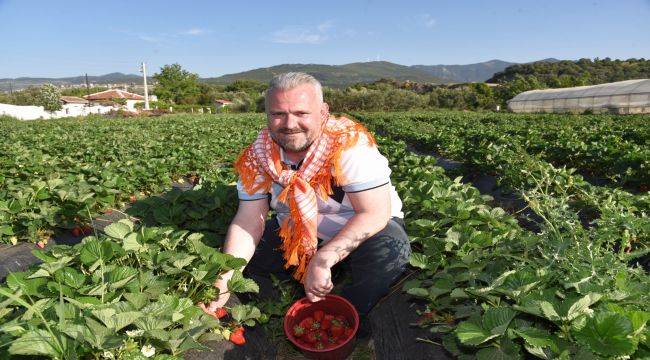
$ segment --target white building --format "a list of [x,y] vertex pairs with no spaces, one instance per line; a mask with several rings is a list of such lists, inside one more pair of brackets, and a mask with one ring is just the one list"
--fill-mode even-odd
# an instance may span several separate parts
[[589,86],[527,91],[519,94],[507,102],[510,110],[514,112],[531,112],[582,113],[586,111],[594,113],[635,114],[644,113],[650,113],[650,79],[637,79]]

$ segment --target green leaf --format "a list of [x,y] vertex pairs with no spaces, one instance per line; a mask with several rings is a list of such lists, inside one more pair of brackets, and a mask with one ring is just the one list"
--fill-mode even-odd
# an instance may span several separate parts
[[125,299],[137,309],[139,310],[145,306],[148,302],[149,300],[146,294],[140,293],[124,293],[123,296]]
[[147,317],[142,317],[134,321],[134,323],[138,328],[146,331],[157,330],[162,330],[173,324],[171,321],[158,317],[155,318],[150,316],[145,316]]
[[450,294],[450,297],[454,299],[464,299],[469,298],[469,297],[465,291],[461,288],[454,288]]
[[135,225],[131,220],[127,219],[121,219],[116,223],[122,224],[127,226],[131,232],[133,232],[135,228]]
[[499,347],[492,347],[484,348],[478,351],[476,355],[476,360],[513,360],[522,358],[520,352],[520,346],[506,338],[502,338]]
[[519,271],[514,274],[507,277],[501,286],[498,287],[497,290],[504,293],[517,301],[522,294],[526,293],[532,289],[538,284],[540,283],[539,277],[533,274],[528,272]]
[[406,291],[408,295],[409,294],[417,297],[428,298],[429,296],[429,292],[427,289],[421,288],[416,288],[411,288]]
[[243,292],[249,292],[258,293],[259,289],[258,285],[251,279],[245,279],[240,271],[234,271],[232,278],[228,281],[227,286],[229,291],[242,293]]
[[480,326],[472,321],[464,321],[459,324],[456,329],[455,332],[458,338],[463,344],[468,345],[479,345],[500,335],[497,334],[491,334]]
[[251,319],[255,319],[259,318],[261,314],[259,309],[253,306],[249,305],[236,305],[231,308],[231,315],[234,320],[238,322],[243,322]]
[[48,280],[44,278],[26,279],[27,273],[25,272],[16,272],[8,275],[6,279],[7,284],[11,290],[16,291],[20,289],[25,295],[34,296],[40,296],[40,290],[44,288]]
[[122,244],[123,249],[126,251],[133,251],[137,252],[143,249],[144,247],[138,240],[138,234],[136,233],[129,233],[125,238]]
[[14,235],[14,233],[11,225],[3,225],[1,226],[0,227],[0,235],[5,235],[9,236]]
[[21,319],[27,321],[31,320],[35,314],[39,313],[41,314],[48,308],[52,305],[53,300],[49,298],[45,298],[39,300],[32,304],[22,316]]
[[122,222],[118,222],[108,225],[103,231],[110,237],[122,240],[130,233],[132,232],[132,228],[126,224]]
[[109,259],[110,260],[113,254],[112,248],[108,241],[101,242],[95,238],[90,238],[92,239],[86,241],[82,246],[79,255],[82,262],[86,265],[91,265],[101,259],[106,263]]
[[[456,246],[459,246],[460,237],[461,235],[459,232],[449,229],[446,234],[446,237],[444,241],[450,245],[452,244]],[[448,247],[446,246],[445,250],[450,251],[451,251],[452,247],[450,246]]]
[[109,285],[111,290],[115,290],[125,286],[125,285],[131,281],[138,275],[138,271],[131,267],[125,266],[116,268],[108,273],[108,279]]
[[539,329],[535,328],[520,328],[522,329],[513,330],[515,334],[519,335],[529,345],[536,348],[542,348],[547,347],[556,353],[559,352],[557,342],[556,344],[555,337],[551,333],[546,330]]
[[49,277],[50,275],[50,274],[47,270],[40,268],[42,269],[39,269],[27,277],[27,279],[31,279],[43,277]]
[[631,355],[636,349],[636,345],[633,339],[627,337],[634,331],[631,322],[625,317],[619,314],[611,312],[600,312],[593,317],[588,319],[584,327],[579,331],[574,334],[575,338],[583,344],[589,347],[592,351],[605,356],[618,356]]
[[410,257],[409,260],[410,265],[417,268],[423,269],[427,269],[428,260],[427,256],[421,253],[413,252]]
[[133,323],[133,322],[144,315],[140,312],[134,311],[118,312],[112,308],[106,308],[104,309],[94,310],[90,312],[105,325],[109,329],[114,331],[118,331],[127,326]]
[[485,313],[482,318],[483,328],[490,331],[491,334],[502,335],[504,334],[512,320],[516,316],[517,312],[511,308],[507,307],[499,307],[495,308],[489,308]]
[[37,329],[28,331],[23,334],[17,339],[12,342],[8,350],[9,353],[15,355],[40,355],[49,356],[53,358],[62,358],[61,354],[58,350],[57,342],[53,335],[47,331],[42,329]]
[[551,302],[545,301],[541,301],[540,303],[539,301],[539,306],[544,316],[548,319],[553,321],[557,321],[561,319],[555,307]]
[[185,255],[180,255],[180,253],[177,257],[179,258],[173,262],[173,266],[179,269],[183,269],[186,266],[190,265],[196,258],[195,256]]
[[576,318],[581,315],[590,313],[589,306],[590,306],[598,301],[602,298],[602,295],[597,293],[589,293],[572,304],[568,310],[565,318],[570,321]]
[[84,275],[75,269],[70,267],[66,267],[54,274],[57,280],[72,288],[78,289],[84,285],[86,279],[85,275]]
[[626,313],[627,317],[631,322],[633,329],[634,334],[640,334],[644,329],[646,324],[650,319],[650,313],[643,311],[630,311]]

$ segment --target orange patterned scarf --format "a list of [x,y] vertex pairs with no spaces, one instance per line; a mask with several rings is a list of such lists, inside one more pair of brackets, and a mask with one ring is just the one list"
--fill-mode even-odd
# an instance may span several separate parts
[[251,195],[261,189],[269,192],[274,181],[284,187],[277,200],[289,205],[290,215],[280,226],[280,236],[283,242],[282,247],[286,267],[297,266],[293,276],[303,283],[307,264],[317,250],[317,196],[324,200],[333,192],[331,185],[333,179],[338,186],[346,182],[341,171],[340,158],[343,151],[352,147],[357,143],[361,134],[367,137],[369,145],[375,145],[374,137],[361,125],[345,117],[336,118],[328,116],[328,120],[323,123],[321,135],[310,147],[300,168],[295,171],[282,166],[279,145],[273,141],[268,128],[261,130],[255,142],[245,149],[235,163],[235,168],[240,177],[244,190]]

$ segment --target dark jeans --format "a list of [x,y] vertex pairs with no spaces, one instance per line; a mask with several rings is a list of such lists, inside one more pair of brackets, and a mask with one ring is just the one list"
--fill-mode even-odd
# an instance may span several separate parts
[[[343,261],[335,266],[333,271],[342,266],[349,268],[352,281],[344,286],[341,294],[355,306],[360,315],[365,316],[379,300],[389,292],[391,285],[395,283],[406,268],[411,251],[408,237],[404,229],[403,219],[392,218],[383,230],[366,240]],[[266,222],[265,230],[252,258],[245,270],[245,274],[258,282],[260,286],[260,297],[269,297],[263,293],[269,291],[271,274],[282,280],[292,279],[291,268],[285,269],[281,248],[281,240],[278,233],[280,227],[275,217]]]

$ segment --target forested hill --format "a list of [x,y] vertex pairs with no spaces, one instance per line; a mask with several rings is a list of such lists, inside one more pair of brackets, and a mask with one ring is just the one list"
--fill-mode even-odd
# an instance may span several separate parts
[[643,59],[613,60],[609,58],[597,59],[582,59],[575,61],[538,62],[523,64],[515,64],[496,74],[486,82],[493,83],[501,83],[512,82],[518,77],[534,78],[546,87],[560,87],[598,84],[633,79],[650,78],[650,60]]

